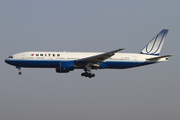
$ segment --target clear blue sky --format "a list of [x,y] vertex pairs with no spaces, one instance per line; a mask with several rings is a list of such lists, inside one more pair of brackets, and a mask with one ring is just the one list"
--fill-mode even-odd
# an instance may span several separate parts
[[[179,53],[180,15],[180,0],[152,0],[148,1],[140,0],[88,0],[18,0],[0,0],[0,52],[1,50],[0,65],[0,120],[155,120],[179,120],[180,116],[180,67],[179,63],[180,59]],[[57,74],[54,69],[22,69],[23,75],[19,76],[16,67],[5,64],[4,60],[10,55],[20,52],[29,51],[56,51],[97,52],[105,52],[120,48],[126,48],[121,52],[138,52],[158,33],[163,29],[170,29],[160,55],[175,54],[166,62],[137,68],[122,70],[101,70],[93,71],[97,76],[92,79],[81,77],[82,70],[76,70],[67,74]]]

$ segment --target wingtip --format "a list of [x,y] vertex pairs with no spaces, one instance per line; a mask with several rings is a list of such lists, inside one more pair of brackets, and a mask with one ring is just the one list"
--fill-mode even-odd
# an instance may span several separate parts
[[126,49],[124,48],[120,48],[119,51]]

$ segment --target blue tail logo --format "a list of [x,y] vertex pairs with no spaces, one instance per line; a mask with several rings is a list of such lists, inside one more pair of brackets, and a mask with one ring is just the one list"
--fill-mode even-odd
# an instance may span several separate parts
[[155,55],[159,55],[160,52],[164,42],[166,36],[168,32],[168,29],[163,29],[160,33],[151,40],[139,53],[142,54]]

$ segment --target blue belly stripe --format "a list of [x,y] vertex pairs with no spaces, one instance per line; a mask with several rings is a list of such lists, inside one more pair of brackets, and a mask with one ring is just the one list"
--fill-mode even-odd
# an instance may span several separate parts
[[[38,68],[57,68],[59,67],[59,63],[63,61],[66,61],[64,60],[6,60],[6,64],[7,63],[11,65],[21,67]],[[127,61],[129,62],[125,61],[107,61],[105,62],[99,62],[100,66],[99,70],[100,69],[123,69],[127,68],[136,67],[140,66],[155,63],[153,62],[146,62],[140,61],[142,62]],[[77,63],[74,60],[75,64]]]

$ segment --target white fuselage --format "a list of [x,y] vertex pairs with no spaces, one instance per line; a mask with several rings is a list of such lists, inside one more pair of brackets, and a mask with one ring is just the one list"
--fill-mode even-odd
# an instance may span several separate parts
[[[20,67],[37,67],[42,68],[40,67],[47,68],[56,68],[58,67],[57,63],[60,62],[64,61],[71,62],[75,62],[80,59],[89,57],[101,54],[103,53],[93,52],[23,52],[21,53],[20,53],[12,55],[12,58],[10,58],[6,59],[6,62],[12,65]],[[104,68],[109,68],[114,69],[112,68],[118,69],[134,67],[150,64],[163,61],[167,61],[167,59],[163,58],[162,58],[157,61],[149,61],[145,59],[147,59],[155,57],[158,57],[154,55],[147,55],[135,53],[116,53],[113,56],[101,62],[102,63],[108,65]],[[79,68],[76,64],[75,67],[75,68]]]
[[91,73],[91,70],[96,69],[122,69],[135,67],[142,66],[155,63],[164,61],[168,61],[168,57],[172,56],[173,55],[169,55],[159,56],[162,47],[166,36],[168,32],[168,29],[164,29],[152,39],[139,53],[118,53],[118,52],[123,50],[124,48],[117,49],[112,51],[103,53],[95,52],[43,52],[39,51],[25,52],[19,53],[8,57],[5,61],[7,63],[16,67],[19,71],[19,75],[21,75],[21,67],[34,68],[55,68],[56,72],[59,73],[66,73],[75,69],[83,69],[85,72],[80,75],[83,76],[88,77],[90,78],[95,76],[96,75]]

